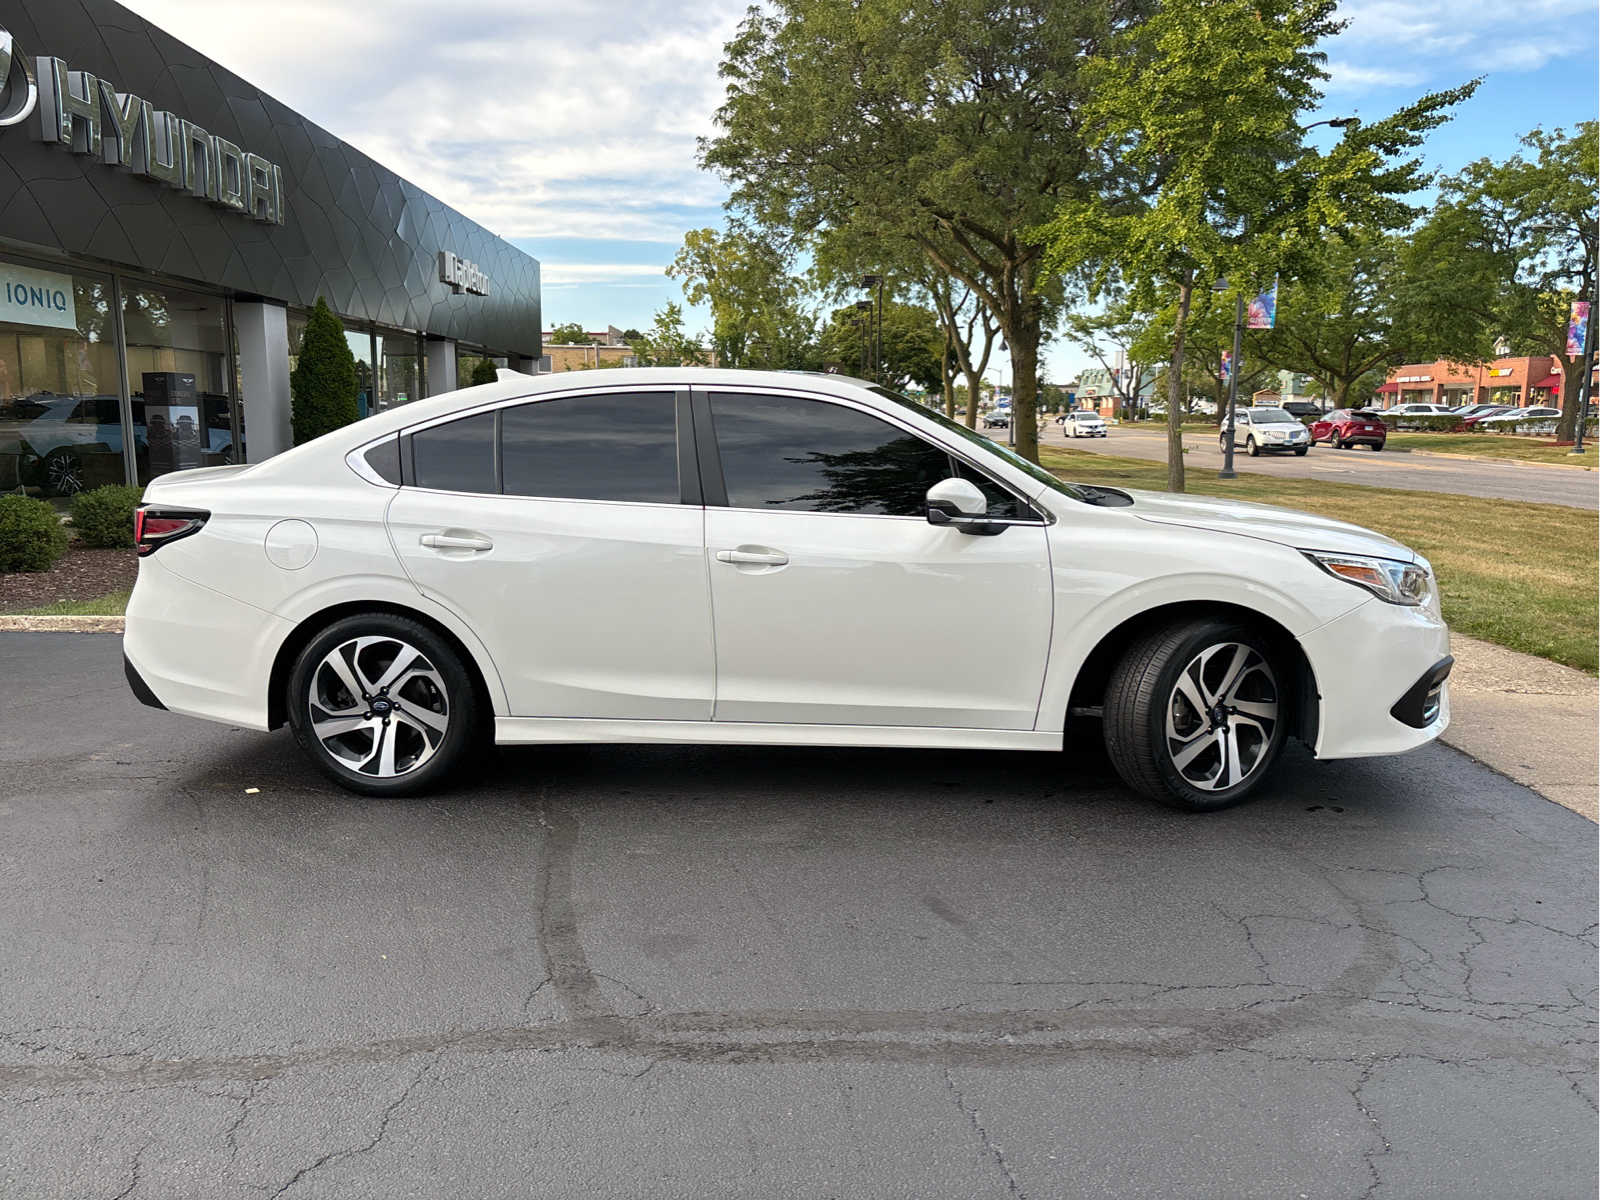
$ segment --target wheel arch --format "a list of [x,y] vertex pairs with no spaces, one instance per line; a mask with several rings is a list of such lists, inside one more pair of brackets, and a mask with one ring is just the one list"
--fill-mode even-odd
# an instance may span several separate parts
[[287,722],[287,706],[285,694],[290,674],[302,649],[321,632],[337,621],[350,616],[369,614],[381,614],[403,617],[422,624],[444,640],[458,653],[467,670],[482,710],[492,718],[497,708],[484,667],[459,635],[436,617],[416,608],[390,601],[359,600],[337,603],[321,609],[302,619],[280,645],[275,656],[268,681],[267,718],[269,728],[277,729]]
[[1278,660],[1287,665],[1293,675],[1287,692],[1292,698],[1291,733],[1307,745],[1315,747],[1320,716],[1321,697],[1313,667],[1295,635],[1275,618],[1248,606],[1217,600],[1191,600],[1156,605],[1129,616],[1102,636],[1082,662],[1074,678],[1068,704],[1068,726],[1074,714],[1085,715],[1101,707],[1112,670],[1133,643],[1160,626],[1208,618],[1231,620],[1253,627],[1267,639]]

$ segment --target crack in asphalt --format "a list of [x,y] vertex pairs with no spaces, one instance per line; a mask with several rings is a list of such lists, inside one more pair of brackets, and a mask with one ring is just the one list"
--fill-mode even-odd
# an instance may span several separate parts
[[434,1069],[435,1063],[430,1061],[417,1072],[399,1095],[384,1108],[379,1116],[378,1128],[370,1140],[364,1145],[332,1151],[325,1153],[308,1165],[297,1170],[294,1175],[271,1195],[270,1200],[276,1200],[298,1184],[301,1180],[331,1163],[363,1155],[370,1152],[384,1140],[394,1114],[404,1105],[414,1090]]
[[977,1108],[968,1104],[950,1072],[947,1068],[943,1073],[945,1083],[956,1105],[978,1137],[983,1152],[998,1167],[1005,1177],[1009,1194],[1021,1200],[1026,1200],[1026,1196],[1005,1157],[1002,1148],[994,1142],[981,1120],[981,1114]]

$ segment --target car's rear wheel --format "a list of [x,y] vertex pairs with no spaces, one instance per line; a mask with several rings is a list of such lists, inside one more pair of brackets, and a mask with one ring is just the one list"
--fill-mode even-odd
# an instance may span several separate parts
[[1286,674],[1278,665],[1270,645],[1249,627],[1218,618],[1167,625],[1134,644],[1113,671],[1104,700],[1103,731],[1107,752],[1118,773],[1130,787],[1166,805],[1188,811],[1212,811],[1240,802],[1259,786],[1278,755],[1287,731]]
[[382,612],[344,618],[312,638],[297,658],[288,682],[287,711],[297,742],[324,773],[344,787],[367,795],[402,795],[428,790],[451,773],[478,739],[479,707],[472,677],[457,651],[429,627],[408,618]]
[[1375,452],[1380,452],[1383,448],[1383,443],[1370,443],[1371,449]]

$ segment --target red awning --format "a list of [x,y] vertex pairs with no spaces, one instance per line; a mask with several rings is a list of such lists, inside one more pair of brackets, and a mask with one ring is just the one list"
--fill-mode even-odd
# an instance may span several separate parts
[[1400,384],[1390,382],[1380,386],[1375,390],[1380,394],[1390,394],[1400,392]]
[[1532,384],[1531,387],[1536,388],[1550,388],[1558,390],[1561,388],[1563,380],[1561,375],[1557,374],[1552,374]]

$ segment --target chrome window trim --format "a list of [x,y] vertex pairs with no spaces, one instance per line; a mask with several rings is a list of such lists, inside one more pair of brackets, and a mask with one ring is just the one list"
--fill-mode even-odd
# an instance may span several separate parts
[[396,434],[387,434],[374,439],[348,452],[345,457],[345,463],[358,476],[367,482],[384,488],[397,489],[402,485],[398,483],[392,483],[376,473],[364,456],[371,450],[397,438]]

